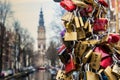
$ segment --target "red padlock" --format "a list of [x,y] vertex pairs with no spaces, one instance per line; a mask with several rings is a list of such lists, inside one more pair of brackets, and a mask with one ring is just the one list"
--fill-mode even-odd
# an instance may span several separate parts
[[108,3],[104,0],[98,0],[98,2],[102,5],[106,7],[108,7]]
[[87,8],[85,8],[85,10],[87,13],[91,13],[93,11],[93,7],[90,5],[89,4]]
[[108,43],[116,43],[120,41],[120,35],[118,34],[112,33],[114,34],[109,34]]
[[71,57],[70,61],[66,64],[65,65],[65,70],[66,74],[67,74],[75,70],[76,68],[73,58],[72,54]]
[[113,64],[113,60],[111,56],[110,56],[108,57],[107,57],[100,62],[100,66],[103,68],[107,68],[107,67],[112,65]]
[[65,64],[69,62],[70,58],[70,54],[67,53],[67,50],[65,45],[63,43],[61,47],[60,45],[60,48],[58,50],[58,55],[61,61],[61,62]]
[[60,3],[61,6],[66,10],[71,12],[76,9],[76,5],[70,0],[62,0]]
[[102,59],[106,57],[110,56],[108,52],[106,51],[104,51],[106,50],[101,47],[103,46],[99,46],[95,48],[94,51],[95,52],[100,53],[98,54],[102,54]]
[[61,52],[64,52],[62,51],[66,49],[66,47],[63,43],[59,48],[57,52],[58,52],[59,55]]
[[96,19],[93,25],[93,30],[96,31],[106,31],[106,27],[108,23],[108,20],[105,18],[98,18],[100,19]]

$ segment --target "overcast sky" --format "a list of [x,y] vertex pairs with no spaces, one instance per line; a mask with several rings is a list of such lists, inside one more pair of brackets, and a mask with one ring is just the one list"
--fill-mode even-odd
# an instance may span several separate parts
[[54,7],[56,7],[56,5],[59,6],[58,3],[53,2],[53,0],[8,0],[12,5],[12,10],[14,11],[14,15],[16,19],[20,22],[21,26],[27,29],[28,29],[28,30],[31,34],[31,35],[35,40],[35,47],[37,50],[36,46],[37,48],[37,28],[39,24],[38,25],[39,17],[40,9],[42,6],[43,10],[45,22],[45,25],[48,33],[50,34],[48,35],[47,36],[47,43],[48,45],[48,41],[51,36],[49,35],[55,35],[51,32],[49,32],[49,28],[52,26],[50,26],[51,20],[52,22],[55,18],[54,19],[55,10],[54,12]]

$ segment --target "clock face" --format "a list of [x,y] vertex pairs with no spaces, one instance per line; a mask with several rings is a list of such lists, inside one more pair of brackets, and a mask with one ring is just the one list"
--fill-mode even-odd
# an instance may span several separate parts
[[42,32],[38,34],[38,38],[43,39],[45,38],[45,36],[43,32]]
[[44,27],[40,27],[39,31],[38,32],[38,38],[43,39],[45,38],[45,30],[42,28]]

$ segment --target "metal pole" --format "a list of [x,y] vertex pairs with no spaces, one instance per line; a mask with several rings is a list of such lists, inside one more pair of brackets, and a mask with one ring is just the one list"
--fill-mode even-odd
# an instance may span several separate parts
[[119,11],[119,1],[117,0],[115,0],[116,10],[116,33],[119,33],[119,13],[118,15]]

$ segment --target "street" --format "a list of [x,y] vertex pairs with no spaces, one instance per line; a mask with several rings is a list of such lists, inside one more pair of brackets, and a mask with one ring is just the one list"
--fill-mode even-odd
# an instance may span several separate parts
[[[48,71],[45,71],[45,70],[39,70],[28,74],[20,73],[20,74],[15,74],[14,76],[8,76],[8,77],[1,79],[0,80],[54,80],[51,78],[51,74]],[[15,75],[17,75],[16,77]],[[56,77],[54,76],[54,78]],[[21,74],[23,74],[21,75]]]

